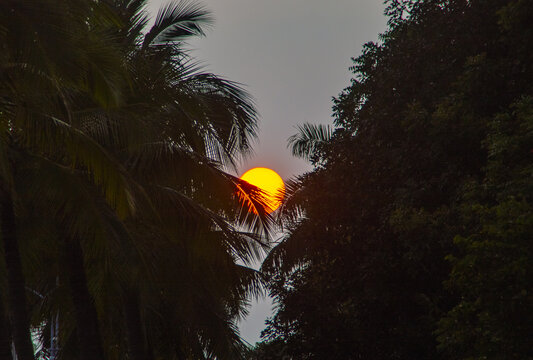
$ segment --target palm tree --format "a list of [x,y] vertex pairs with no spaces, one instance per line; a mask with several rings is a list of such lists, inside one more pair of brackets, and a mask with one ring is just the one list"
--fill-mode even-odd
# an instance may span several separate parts
[[36,2],[22,3],[15,1],[5,1],[0,4],[0,43],[2,47],[2,56],[0,60],[0,125],[1,129],[0,142],[0,200],[1,228],[8,285],[8,303],[14,344],[19,359],[34,359],[30,336],[26,300],[26,288],[20,259],[16,220],[15,204],[18,200],[13,181],[17,168],[13,153],[23,150],[45,155],[59,151],[68,156],[73,165],[84,166],[90,170],[92,180],[100,183],[111,201],[118,205],[124,205],[126,196],[124,189],[118,191],[116,186],[123,183],[120,175],[113,169],[109,160],[93,142],[71,125],[71,94],[83,93],[94,102],[101,102],[104,106],[114,103],[118,97],[114,81],[117,77],[117,53],[101,38],[88,33],[88,27],[93,25],[91,20],[98,17],[99,21],[108,22],[100,5],[77,1],[66,3],[49,0],[41,0]]
[[[224,281],[220,269],[234,269],[235,255],[248,262],[255,252],[257,236],[237,231],[228,220],[236,219],[239,223],[247,222],[255,231],[268,229],[268,216],[262,209],[261,202],[248,185],[251,201],[246,202],[259,209],[260,217],[250,217],[245,211],[235,212],[234,191],[248,186],[223,171],[219,163],[232,166],[238,153],[248,149],[250,136],[255,136],[255,112],[245,93],[234,84],[210,74],[198,72],[182,49],[181,41],[188,36],[203,33],[200,24],[208,22],[209,18],[201,8],[179,4],[170,5],[160,11],[153,27],[143,37],[141,30],[145,20],[138,12],[144,2],[139,1],[134,8],[135,14],[128,33],[130,39],[138,44],[130,56],[134,82],[137,87],[131,97],[131,105],[139,109],[147,107],[151,110],[136,117],[141,124],[153,123],[159,131],[148,133],[125,159],[125,166],[153,201],[147,204],[155,209],[159,219],[144,219],[143,224],[152,224],[150,234],[157,233],[160,240],[167,238],[170,244],[159,243],[160,247],[176,255],[176,262],[203,240],[213,240],[203,250],[209,249],[214,259],[225,259],[218,268],[218,278],[206,283],[206,275],[211,271],[205,262],[200,277],[193,277],[198,287],[214,289],[217,282],[226,290],[236,286],[232,306],[239,308],[245,293],[256,290],[259,278],[256,273],[241,269],[239,277],[231,279]],[[139,295],[129,297],[140,300],[129,304],[129,314],[136,317],[139,312],[144,313],[144,321],[125,321],[129,324],[145,323],[151,331],[128,328],[128,335],[154,334],[149,341],[130,340],[129,344],[150,343],[153,351],[170,356],[174,352],[194,351],[198,358],[207,350],[220,355],[232,353],[228,347],[212,346],[217,337],[207,337],[209,327],[203,329],[204,343],[199,342],[199,330],[182,326],[179,333],[161,331],[165,326],[157,321],[161,316],[142,309],[142,303],[154,302],[151,308],[166,307],[159,312],[166,315],[165,324],[170,319],[182,324],[194,324],[193,320],[171,318],[171,314],[177,311],[167,304],[186,308],[190,315],[192,308],[184,306],[184,295],[171,288],[138,289]],[[162,282],[169,274],[191,277],[191,264],[181,269],[169,264],[166,270],[139,283],[174,283],[170,280]],[[161,338],[167,339],[170,334],[187,339],[178,349],[169,348],[160,342]],[[229,317],[221,326],[227,330],[220,343],[232,338],[234,344],[237,339]],[[147,93],[146,84],[156,95],[148,107],[146,99],[139,99],[138,94]],[[186,300],[197,304],[218,298],[205,293],[196,301]],[[142,263],[161,262],[162,254],[153,254],[154,248],[147,253],[155,257]],[[220,304],[222,313],[212,314],[211,323],[220,318],[226,305]],[[165,294],[163,303],[149,294]],[[204,318],[209,313],[204,310],[193,312]],[[150,245],[157,240],[149,237]],[[148,209],[139,214],[150,214]],[[214,252],[217,243],[222,245]],[[158,69],[155,73],[146,69]]]
[[[98,329],[98,315],[92,304],[102,312],[99,289],[88,289],[87,278],[93,279],[95,269],[83,267],[86,258],[108,262],[110,257],[90,253],[94,245],[116,237],[135,251],[132,233],[136,222],[141,220],[150,224],[151,236],[143,239],[164,238],[177,255],[192,245],[190,240],[211,238],[220,244],[216,255],[228,269],[227,280],[218,295],[207,293],[193,299],[218,299],[220,311],[212,313],[211,320],[227,318],[220,324],[218,336],[239,343],[230,318],[241,311],[246,292],[257,290],[258,274],[234,265],[235,257],[249,259],[255,252],[257,236],[237,231],[228,219],[248,223],[253,230],[266,229],[268,219],[253,189],[223,171],[220,163],[232,167],[237,153],[249,149],[249,137],[255,134],[255,112],[246,94],[234,84],[209,74],[198,72],[176,41],[185,36],[201,33],[200,23],[208,17],[200,8],[176,4],[163,9],[153,28],[143,36],[140,31],[146,19],[139,12],[144,2],[137,1],[121,7],[117,2],[117,13],[130,13],[126,19],[131,25],[123,33],[122,44],[127,61],[131,87],[129,92],[116,93],[116,82],[91,63],[78,67],[91,75],[81,80],[71,74],[57,73],[61,59],[48,59],[44,70],[27,71],[27,65],[21,66],[12,81],[27,86],[26,77],[39,80],[37,89],[48,95],[38,101],[36,88],[15,92],[5,89],[3,98],[8,100],[1,111],[6,132],[14,136],[21,151],[30,152],[33,157],[26,167],[41,170],[40,176],[26,177],[34,180],[30,187],[43,190],[48,183],[48,193],[74,185],[61,197],[49,196],[58,226],[63,229],[59,235],[69,255],[62,261],[57,254],[56,262],[67,265],[69,279],[60,280],[62,284],[70,284],[81,356],[87,358],[100,357],[102,347]],[[191,342],[178,348],[173,352],[195,351],[199,355],[208,347],[212,353],[223,354],[228,347],[220,347],[210,326],[198,328],[183,327],[180,337]],[[152,288],[144,295],[126,281],[124,299],[140,300],[125,302],[129,338],[149,333],[141,330],[135,316],[143,311],[142,302],[154,292]],[[248,206],[257,207],[260,217],[248,215],[245,211],[235,212],[234,190],[247,189]],[[186,228],[204,227],[203,235],[181,229],[165,229],[163,218],[167,222],[178,215]],[[95,203],[90,214],[75,207],[81,198],[75,194],[82,188],[98,200],[85,199],[84,205]],[[143,216],[128,219],[134,197]],[[180,304],[183,299],[168,289],[167,303]],[[165,200],[173,206],[157,208],[151,197]],[[99,234],[87,235],[89,224],[99,224]],[[120,108],[106,109],[112,99],[123,100]],[[213,288],[219,279],[212,277],[203,286]],[[130,349],[130,357],[141,352],[148,356],[149,350]],[[63,11],[55,2],[49,0],[52,10]],[[24,111],[26,116],[16,117],[17,111]],[[196,314],[204,317],[207,312],[198,310]],[[159,278],[166,278],[165,273],[158,270]],[[161,258],[146,257],[150,263]],[[145,314],[143,321],[154,318]],[[95,21],[91,30],[99,29]],[[165,312],[173,311],[165,304]],[[57,284],[48,282],[50,289]],[[28,326],[21,326],[27,334]],[[91,60],[93,54],[84,54]],[[215,261],[210,271],[215,271]]]
[[[31,299],[35,327],[62,308],[71,308],[60,316],[64,357],[71,351],[83,359],[113,357],[115,345],[128,350],[130,358],[152,358],[156,355],[235,358],[242,345],[232,321],[243,313],[246,296],[260,291],[261,275],[235,263],[237,259],[248,263],[263,246],[259,232],[268,230],[269,219],[256,189],[223,171],[235,165],[239,154],[246,153],[256,128],[255,111],[247,94],[235,84],[199,70],[183,50],[180,42],[188,36],[201,34],[209,15],[196,5],[173,4],[162,9],[152,29],[143,35],[146,18],[142,12],[144,1],[119,2],[105,9],[78,1],[67,4],[51,0],[41,0],[40,7],[11,1],[3,3],[2,15],[15,9],[16,17],[0,16],[1,45],[10,51],[1,54],[0,116],[1,134],[2,225],[4,248],[24,242],[23,253],[35,260],[55,264],[46,275],[38,268],[30,272],[31,286],[46,296]],[[9,302],[9,312],[28,319],[21,257],[11,251],[4,251],[8,265],[9,293],[19,297]],[[15,233],[17,222],[26,221],[27,214],[14,213],[29,203],[49,220],[37,237],[29,237],[24,226],[22,235]],[[12,334],[19,359],[33,359],[28,321],[15,321]],[[50,18],[35,20],[39,8],[49,8]],[[247,225],[252,233],[243,232],[234,224]],[[20,32],[22,43],[7,41]],[[247,213],[247,207],[256,207],[255,215]],[[36,31],[25,32],[26,22]],[[110,314],[109,307],[124,309]],[[35,35],[42,41],[35,47]]]

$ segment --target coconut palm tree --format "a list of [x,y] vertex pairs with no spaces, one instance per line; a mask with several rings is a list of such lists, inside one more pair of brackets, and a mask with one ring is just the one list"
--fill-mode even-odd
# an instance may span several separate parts
[[[256,190],[223,171],[223,166],[233,166],[237,155],[249,149],[249,138],[255,134],[255,112],[246,94],[235,84],[197,70],[179,45],[183,37],[202,33],[200,24],[209,18],[198,6],[170,5],[161,11],[153,28],[143,36],[141,31],[146,20],[141,11],[144,1],[115,3],[116,19],[106,13],[105,17],[129,25],[116,30],[113,21],[81,21],[98,34],[114,34],[109,44],[120,44],[121,64],[126,64],[129,90],[118,92],[122,79],[111,76],[116,53],[99,42],[88,43],[109,53],[107,57],[100,54],[102,66],[95,66],[94,54],[81,52],[87,61],[81,61],[70,53],[73,40],[67,37],[65,58],[80,62],[79,73],[62,72],[58,65],[66,60],[46,57],[46,66],[27,60],[13,72],[4,72],[17,87],[29,85],[28,79],[37,80],[38,87],[14,91],[9,88],[2,88],[3,107],[1,115],[8,139],[6,147],[31,156],[16,161],[18,174],[8,168],[5,178],[25,179],[27,186],[19,188],[20,198],[32,193],[26,189],[36,189],[48,203],[56,229],[51,230],[59,244],[52,256],[66,276],[45,277],[34,281],[44,281],[43,293],[57,292],[57,282],[70,291],[75,321],[65,327],[65,344],[72,344],[72,330],[76,328],[80,358],[100,358],[105,351],[111,357],[108,344],[102,345],[99,327],[106,312],[104,299],[110,292],[121,295],[130,347],[130,358],[139,354],[146,359],[151,354],[208,353],[226,357],[237,352],[239,342],[231,318],[241,312],[246,293],[257,291],[259,275],[234,263],[237,257],[248,262],[257,250],[257,236],[238,231],[233,222],[248,224],[254,232],[267,229],[268,219]],[[186,324],[177,335],[186,343],[170,347],[152,338],[142,342],[136,340],[141,336],[148,337],[147,326],[159,329],[156,333],[165,334],[157,317],[147,311],[152,304],[170,314],[176,306],[191,309],[183,306],[184,296],[171,288],[149,287],[145,290],[133,285],[140,277],[134,273],[145,273],[148,285],[169,277],[162,269],[175,268],[170,262],[153,273],[150,268],[165,255],[153,250],[136,255],[140,241],[165,239],[163,249],[172,249],[175,256],[190,253],[196,242],[209,239],[218,247],[205,243],[205,248],[217,248],[208,257],[217,260],[204,263],[210,267],[205,272],[217,273],[217,266],[224,265],[224,281],[218,276],[206,277],[203,270],[194,272],[205,290],[188,297],[190,303],[209,300],[216,312],[199,309],[193,313],[205,319],[203,326],[190,327],[196,317],[167,317]],[[139,259],[150,265],[132,272],[120,267],[114,256],[125,260]],[[235,190],[246,203],[246,207],[254,206],[259,217],[235,208]],[[121,270],[111,276],[88,263],[115,264]],[[99,287],[96,279],[115,280],[121,286],[119,290]],[[65,10],[53,1],[48,1],[55,16]],[[114,240],[122,246],[104,254],[97,249],[109,249]],[[32,14],[30,5],[20,17],[27,22]],[[142,226],[150,230],[149,234],[133,237]],[[83,9],[82,16],[94,15],[94,9]],[[180,218],[180,226],[168,226],[169,221]],[[118,256],[123,249],[131,249],[129,257]],[[182,273],[192,274],[190,266],[182,265]],[[49,295],[40,307],[52,306]],[[84,30],[75,20],[71,29]],[[42,98],[35,97],[40,92],[47,94]],[[17,193],[13,185],[8,194]],[[51,315],[53,307],[43,313]],[[145,343],[144,349],[133,347]],[[167,332],[167,345],[172,342]],[[28,335],[28,325],[22,327]]]
[[[246,94],[234,84],[210,74],[198,72],[182,49],[181,42],[188,36],[202,33],[201,24],[209,20],[206,12],[196,6],[179,4],[169,5],[160,11],[153,27],[143,35],[141,29],[146,20],[138,13],[144,2],[138,1],[130,12],[130,24],[129,39],[137,44],[130,55],[134,84],[139,87],[132,92],[130,100],[140,127],[149,125],[159,131],[145,132],[145,137],[124,156],[125,166],[152,201],[147,203],[158,215],[158,219],[143,219],[143,225],[150,224],[149,244],[155,243],[155,238],[171,240],[168,245],[160,244],[161,248],[171,249],[143,263],[161,262],[161,257],[169,253],[177,254],[174,261],[187,263],[184,253],[201,260],[191,249],[209,250],[211,258],[217,259],[218,268],[205,262],[199,277],[194,277],[190,267],[168,264],[165,271],[138,283],[149,284],[174,282],[161,280],[170,274],[194,278],[196,287],[213,290],[218,283],[226,291],[234,289],[219,306],[222,311],[212,315],[210,323],[216,324],[231,300],[235,316],[238,312],[248,291],[256,292],[259,279],[257,273],[235,266],[236,257],[248,263],[256,252],[257,236],[237,231],[231,222],[246,223],[255,231],[268,229],[268,217],[258,197],[254,198],[254,190],[234,177],[222,171],[222,165],[231,166],[235,163],[235,156],[249,148],[249,137],[255,135],[255,112]],[[130,345],[148,343],[154,352],[168,355],[195,350],[196,357],[202,357],[205,351],[222,356],[236,355],[235,344],[239,343],[229,316],[221,325],[226,334],[221,341],[212,336],[208,337],[211,327],[190,328],[194,318],[175,320],[183,325],[179,333],[160,330],[165,326],[156,320],[162,317],[143,308],[142,303],[156,302],[150,308],[159,308],[164,305],[165,322],[172,318],[175,308],[186,308],[189,318],[193,309],[184,305],[184,292],[191,300],[197,292],[177,287],[143,290],[128,289],[129,298],[140,299],[128,304],[129,313],[135,319],[139,313],[144,314],[144,321],[126,321],[127,325],[145,323],[145,329],[128,328],[127,335],[158,334],[147,341],[129,341]],[[249,216],[247,211],[235,211],[235,192],[247,187],[248,205],[257,207],[260,217]],[[186,303],[201,304],[221,297],[205,294]],[[165,346],[172,343],[168,336],[187,339],[178,348]],[[138,94],[146,93],[147,84],[157,96],[150,99],[140,98]],[[218,271],[218,277],[207,282],[210,271]],[[221,276],[224,269],[229,269],[228,282]],[[193,312],[204,318],[209,313],[204,310]],[[199,248],[199,243],[207,239],[212,241]],[[131,349],[130,354],[148,351]],[[151,214],[148,208],[138,214]],[[211,344],[227,342],[225,347]],[[167,339],[166,344],[159,342],[161,338]],[[158,252],[150,248],[149,255]],[[160,301],[163,293],[165,302]]]
[[17,231],[16,206],[19,197],[14,190],[14,180],[17,170],[16,153],[22,150],[46,155],[60,152],[64,154],[62,161],[88,169],[92,181],[100,183],[109,201],[124,209],[128,207],[126,192],[121,175],[98,145],[73,126],[71,120],[72,94],[83,94],[94,103],[104,107],[116,103],[119,96],[115,81],[117,77],[121,57],[103,38],[87,31],[94,26],[93,20],[106,23],[112,22],[100,5],[79,1],[66,3],[48,0],[30,2],[5,1],[0,4],[0,43],[2,48],[0,60],[0,170],[0,195],[1,233],[3,242],[8,290],[8,307],[11,320],[13,342],[19,359],[34,359],[30,336],[26,300],[26,288],[20,258]]

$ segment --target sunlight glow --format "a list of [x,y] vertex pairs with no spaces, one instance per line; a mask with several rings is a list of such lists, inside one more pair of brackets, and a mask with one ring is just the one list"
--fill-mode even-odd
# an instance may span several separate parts
[[262,167],[257,167],[247,171],[239,178],[249,183],[256,186],[265,192],[266,204],[267,206],[266,211],[270,213],[276,210],[281,204],[285,190],[284,182],[280,176],[274,171],[270,169]]

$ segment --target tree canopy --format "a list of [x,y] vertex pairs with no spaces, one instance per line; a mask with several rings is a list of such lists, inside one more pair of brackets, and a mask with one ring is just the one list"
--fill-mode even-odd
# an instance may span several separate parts
[[333,359],[533,359],[529,336],[533,331],[533,278],[531,233],[531,185],[533,70],[533,7],[531,1],[473,0],[439,0],[387,1],[388,28],[377,43],[366,44],[361,55],[353,60],[351,85],[334,99],[334,131],[329,137],[321,127],[304,126],[290,141],[295,155],[309,157],[315,169],[291,183],[281,219],[288,235],[272,250],[262,267],[270,276],[270,292],[278,305],[252,358]]

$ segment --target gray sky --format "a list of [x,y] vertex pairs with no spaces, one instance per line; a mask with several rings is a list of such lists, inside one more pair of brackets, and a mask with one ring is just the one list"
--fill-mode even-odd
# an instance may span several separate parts
[[[296,132],[295,126],[304,122],[319,123],[332,123],[331,99],[349,84],[351,58],[359,55],[365,42],[377,40],[379,33],[385,30],[386,19],[383,15],[384,4],[379,0],[202,0],[202,4],[213,13],[216,22],[205,38],[198,39],[190,43],[195,58],[202,61],[208,71],[243,84],[255,99],[261,120],[258,141],[254,147],[256,154],[240,166],[239,175],[253,167],[269,167],[279,173],[284,180],[307,171],[311,168],[304,161],[292,157],[287,147],[287,138]],[[259,333],[264,327],[264,319],[272,313],[269,299],[252,305],[250,316],[241,325],[241,334],[248,342],[255,343],[259,338]],[[155,12],[159,5],[168,2],[164,0],[150,0],[150,10]]]

